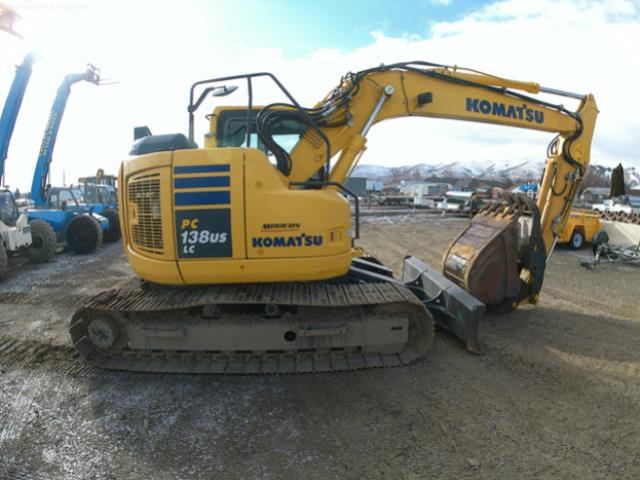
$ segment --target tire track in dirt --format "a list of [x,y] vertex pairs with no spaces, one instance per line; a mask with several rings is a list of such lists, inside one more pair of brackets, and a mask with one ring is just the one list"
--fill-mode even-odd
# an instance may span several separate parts
[[78,308],[91,298],[91,295],[73,294],[67,294],[62,296],[57,292],[49,292],[41,293],[37,291],[28,292],[16,291],[5,291],[0,293],[0,304],[11,305],[35,305],[43,308],[47,308],[63,306],[71,308]]
[[[0,366],[3,370],[14,369],[43,370],[65,374],[85,376],[93,374],[94,368],[84,363],[71,345],[57,345],[46,343],[36,339],[17,338],[0,334]],[[40,293],[36,291],[30,292],[6,291],[0,293],[0,305],[5,305],[9,307],[13,305],[33,305],[42,308],[56,308],[63,306],[73,310],[86,302],[90,297],[89,295],[68,295],[62,296],[53,292]]]
[[84,377],[96,375],[96,370],[88,364],[84,363],[73,347],[69,345],[56,345],[43,343],[32,339],[27,340],[0,336],[0,370],[4,372],[14,369],[22,369],[34,371],[44,371]]

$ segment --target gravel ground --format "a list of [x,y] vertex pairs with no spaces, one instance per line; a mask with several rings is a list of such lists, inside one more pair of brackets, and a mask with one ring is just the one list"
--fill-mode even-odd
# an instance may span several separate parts
[[[580,254],[559,249],[550,264],[539,306],[521,308],[506,316],[487,316],[480,329],[481,355],[468,354],[452,337],[439,333],[432,352],[423,360],[409,367],[335,374],[245,377],[138,374],[100,371],[84,365],[72,351],[66,329],[72,311],[85,297],[110,287],[136,283],[118,244],[106,246],[95,256],[58,255],[54,264],[36,266],[12,258],[10,275],[0,285],[0,413],[0,479],[73,479],[346,478],[603,479],[640,477],[640,297],[640,268],[617,266],[588,271],[579,266]],[[403,257],[410,252],[436,267],[447,242],[458,232],[465,220],[420,214],[368,217],[362,225],[362,245],[399,273]]]

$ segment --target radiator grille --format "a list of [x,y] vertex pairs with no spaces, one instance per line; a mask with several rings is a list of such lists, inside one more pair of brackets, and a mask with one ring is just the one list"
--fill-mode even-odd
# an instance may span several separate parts
[[132,178],[128,184],[128,201],[135,206],[135,212],[136,218],[130,220],[132,243],[140,250],[148,253],[159,254],[164,254],[164,248],[162,230],[162,221],[160,197],[160,174],[149,174]]

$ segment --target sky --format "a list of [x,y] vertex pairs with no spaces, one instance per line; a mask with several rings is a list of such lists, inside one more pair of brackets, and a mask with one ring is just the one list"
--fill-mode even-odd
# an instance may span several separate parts
[[[41,57],[35,66],[11,144],[5,170],[5,184],[28,191],[47,118],[58,85],[66,73],[83,71],[88,61],[101,68],[103,76],[118,83],[100,87],[82,82],[73,87],[54,153],[50,183],[72,182],[101,168],[115,174],[119,164],[128,154],[135,126],[148,125],[154,133],[186,132],[188,95],[191,83],[206,78],[259,71],[273,71],[303,105],[311,106],[335,86],[345,72],[398,61],[422,60],[468,67],[510,78],[537,82],[545,86],[595,95],[600,110],[592,151],[593,164],[640,166],[640,101],[636,92],[640,71],[640,0],[565,1],[533,0],[470,1],[466,0],[188,0],[176,1],[66,0],[6,0],[22,17],[16,28],[23,33],[23,41],[0,32],[0,100],[8,94],[15,67],[26,53],[33,50]],[[544,159],[550,134],[448,120],[411,118],[383,122],[373,127],[362,163],[396,166],[424,163],[485,163]],[[205,114],[215,106],[215,98],[206,101],[196,118],[196,140],[200,142],[206,129]],[[272,90],[258,83],[255,93],[258,104],[278,99]],[[223,99],[225,104],[245,104],[246,96],[241,91]],[[576,101],[561,99],[568,108],[576,108]]]

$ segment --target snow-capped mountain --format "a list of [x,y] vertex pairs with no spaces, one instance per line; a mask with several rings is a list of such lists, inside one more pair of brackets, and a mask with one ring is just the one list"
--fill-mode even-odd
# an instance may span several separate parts
[[[404,180],[420,180],[433,177],[444,178],[472,178],[502,181],[508,183],[537,180],[540,178],[545,162],[540,160],[523,159],[518,161],[508,161],[480,164],[454,162],[431,165],[422,164],[391,167],[363,164],[356,167],[353,176],[366,177],[370,179],[390,182]],[[589,168],[589,182],[596,186],[608,186],[610,179],[612,168],[593,164]],[[640,169],[629,165],[625,170],[625,180],[628,187],[640,187]]]

